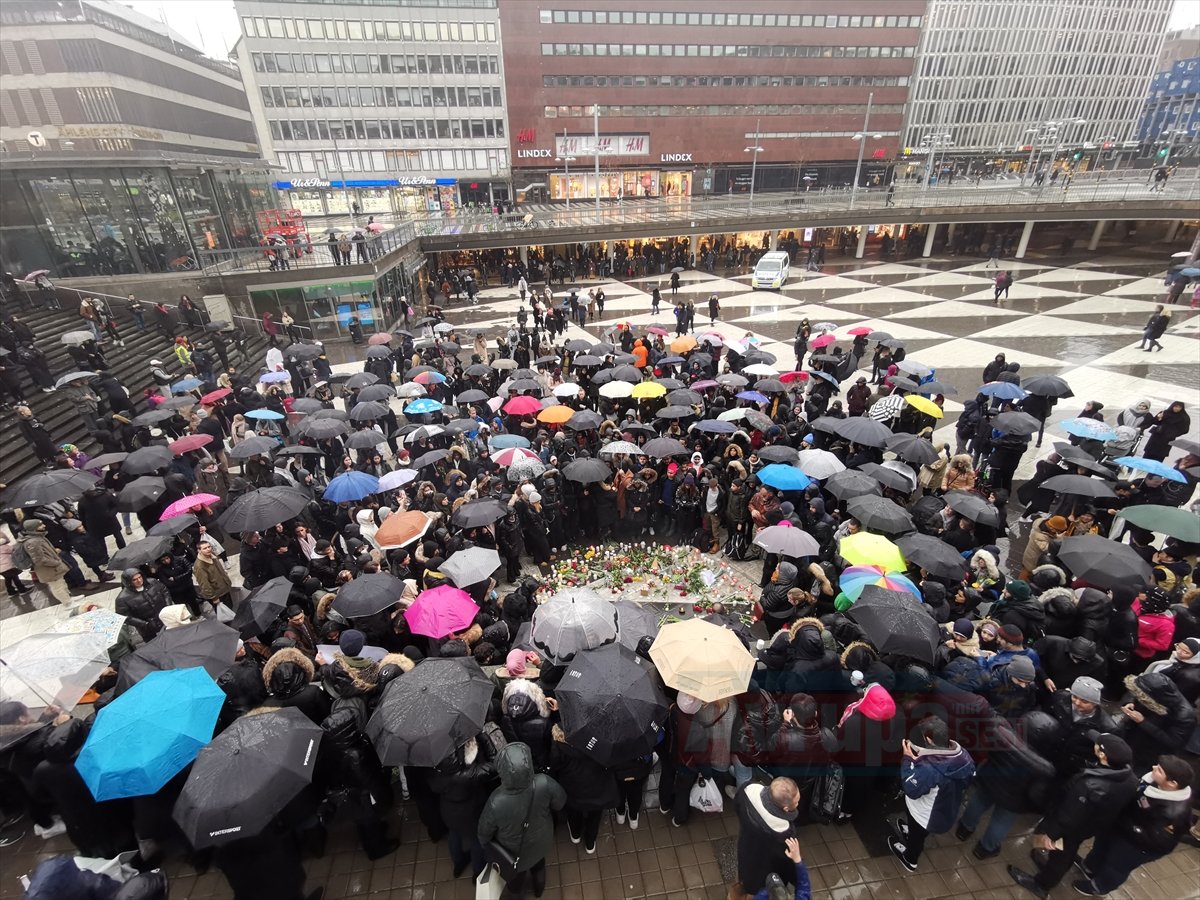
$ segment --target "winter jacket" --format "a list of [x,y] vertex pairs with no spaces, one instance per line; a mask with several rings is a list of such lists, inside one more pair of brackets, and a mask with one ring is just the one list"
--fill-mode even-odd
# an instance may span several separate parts
[[1045,611],[1037,599],[1031,598],[1023,600],[1015,598],[1010,595],[1004,595],[992,605],[988,615],[1002,625],[1011,624],[1021,629],[1027,641],[1034,641],[1041,637],[1046,617]]
[[516,857],[516,871],[527,871],[546,856],[554,843],[554,824],[550,813],[563,809],[567,800],[566,792],[552,777],[535,773],[532,756],[528,746],[520,742],[508,744],[498,755],[496,767],[501,783],[488,799],[479,818],[477,832],[480,842],[485,845],[494,839]]
[[40,583],[46,584],[64,578],[69,569],[47,537],[45,524],[36,520],[26,520],[22,527],[23,533],[20,540],[32,563],[32,570]]
[[1173,681],[1160,671],[1125,678],[1125,685],[1130,694],[1126,697],[1144,717],[1141,723],[1129,721],[1122,735],[1133,749],[1135,765],[1141,768],[1148,768],[1157,762],[1159,755],[1181,752],[1190,737],[1196,721],[1196,710],[1185,700]]
[[329,696],[318,685],[313,683],[314,665],[303,653],[294,648],[284,648],[274,653],[264,666],[262,675],[264,684],[271,695],[266,705],[277,707],[297,707],[315,724],[320,725],[329,714],[331,703]]
[[471,834],[479,821],[488,797],[499,783],[491,741],[481,735],[470,739],[439,764],[430,775],[429,785],[438,796],[442,819],[450,830],[460,834]]
[[223,597],[230,593],[232,586],[232,581],[222,562],[215,555],[211,561],[207,561],[202,557],[197,558],[193,567],[193,572],[196,583],[196,592],[199,597],[206,600],[211,600]]
[[1038,655],[1042,672],[1053,681],[1058,689],[1065,690],[1080,676],[1088,676],[1103,680],[1107,669],[1106,659],[1097,652],[1089,658],[1078,662],[1070,656],[1070,649],[1073,639],[1056,636],[1047,636],[1037,642],[1034,649]]
[[378,690],[379,663],[367,657],[348,657],[337,651],[332,662],[320,667],[317,674],[319,680],[327,693],[333,698],[358,697],[372,698]]
[[1194,705],[1200,700],[1200,656],[1194,656],[1188,661],[1177,660],[1172,653],[1172,658],[1151,665],[1151,669],[1164,675],[1171,680],[1188,703]]
[[1185,787],[1171,792],[1158,787],[1153,782],[1151,773],[1147,773],[1139,783],[1133,800],[1118,819],[1115,830],[1118,835],[1139,849],[1156,856],[1162,856],[1172,852],[1191,826],[1191,788]]
[[320,747],[321,784],[327,787],[340,788],[346,792],[344,802],[357,819],[369,814],[376,807],[387,809],[392,805],[393,795],[390,780],[380,763],[374,747],[364,733],[368,715],[366,703],[360,698],[338,700],[328,717],[320,724],[326,736]]
[[736,698],[729,698],[721,703],[706,703],[693,715],[684,714],[677,706],[674,710],[674,725],[677,737],[677,750],[679,761],[682,765],[693,769],[710,768],[725,771],[730,766],[733,733],[739,719],[738,704]]
[[1062,838],[1073,841],[1082,841],[1097,834],[1118,818],[1136,794],[1138,783],[1137,778],[1129,767],[1111,768],[1094,763],[1072,777],[1062,789],[1060,802],[1042,821],[1036,830],[1054,840]]
[[172,604],[172,598],[164,585],[155,578],[144,578],[143,590],[139,591],[132,587],[132,577],[141,573],[137,569],[132,568],[122,571],[122,588],[115,601],[115,610],[117,614],[126,616],[128,624],[133,625],[145,641],[150,640],[164,628],[158,614],[166,607]]
[[915,760],[906,757],[901,764],[901,781],[909,814],[930,833],[936,834],[948,831],[956,821],[964,791],[975,773],[975,765],[969,753],[952,740],[947,748],[916,748],[917,756]]
[[515,678],[505,685],[501,705],[500,725],[506,739],[511,743],[520,742],[527,745],[532,756],[534,768],[545,772],[549,766],[552,737],[551,713],[544,692],[536,682],[522,678]]
[[[1056,770],[1051,760],[1036,750],[1030,743],[1036,740],[1032,731],[1036,726],[1028,723],[1035,717],[1031,716],[1022,722],[1023,727],[1015,730],[1006,720],[995,718],[989,731],[988,759],[977,769],[975,783],[1002,809],[1022,813],[1039,811],[1037,800],[1044,792],[1045,786],[1057,778]],[[1053,725],[1053,721],[1043,716],[1044,721]]]
[[1036,706],[1036,686],[1021,687],[1015,684],[1009,674],[1009,664],[1005,663],[987,670],[987,681],[982,692],[994,710],[1001,715],[1010,720],[1019,718]]
[[1141,613],[1140,600],[1135,600],[1132,609],[1138,620],[1138,638],[1133,653],[1143,659],[1149,659],[1160,653],[1170,650],[1175,627],[1173,617],[1169,615]]
[[950,662],[933,681],[935,698],[945,712],[950,737],[975,758],[987,752],[989,745],[988,735],[992,723],[1000,718],[991,708],[986,698],[979,693],[984,685],[984,674],[974,659],[963,656]]
[[1092,730],[1102,733],[1118,733],[1120,725],[1101,706],[1097,707],[1090,716],[1078,717],[1074,711],[1068,685],[1059,685],[1059,690],[1052,694],[1045,705],[1046,710],[1061,727],[1052,760],[1061,776],[1067,777],[1081,770],[1094,760],[1094,743],[1088,735]]
[[740,827],[737,846],[738,878],[745,893],[756,893],[763,889],[770,874],[776,872],[785,883],[794,877],[794,865],[785,853],[785,840],[796,835],[795,827],[772,802],[768,786],[750,782],[741,788],[734,797]]
[[616,781],[612,773],[581,750],[566,743],[565,735],[560,726],[555,725],[552,730],[553,739],[550,751],[550,774],[566,793],[568,809],[580,811],[595,811],[616,807],[618,799]]

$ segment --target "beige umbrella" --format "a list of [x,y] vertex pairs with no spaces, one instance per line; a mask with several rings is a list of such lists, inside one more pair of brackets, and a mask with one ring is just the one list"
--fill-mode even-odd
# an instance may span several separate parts
[[663,626],[650,649],[650,656],[666,684],[707,703],[746,692],[754,666],[754,659],[733,631],[702,619],[690,619]]

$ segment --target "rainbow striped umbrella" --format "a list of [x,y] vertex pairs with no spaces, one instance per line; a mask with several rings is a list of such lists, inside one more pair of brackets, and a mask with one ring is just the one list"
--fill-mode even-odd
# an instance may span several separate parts
[[850,566],[843,571],[839,580],[840,594],[835,600],[835,607],[840,612],[845,611],[858,599],[865,587],[872,584],[888,590],[908,592],[919,601],[923,602],[922,594],[917,586],[906,576],[898,572],[890,572],[879,566]]

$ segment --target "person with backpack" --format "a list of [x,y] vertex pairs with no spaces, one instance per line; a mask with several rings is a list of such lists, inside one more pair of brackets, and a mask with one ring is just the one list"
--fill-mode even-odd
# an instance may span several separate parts
[[74,605],[65,578],[69,568],[47,536],[47,524],[37,519],[27,519],[22,526],[22,534],[12,551],[13,564],[20,570],[32,570],[37,581],[44,586],[48,593],[64,607],[70,608]]

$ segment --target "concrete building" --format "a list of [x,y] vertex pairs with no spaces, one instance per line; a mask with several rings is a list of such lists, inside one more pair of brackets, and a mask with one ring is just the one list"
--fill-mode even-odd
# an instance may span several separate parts
[[395,213],[453,208],[468,202],[488,203],[508,197],[509,160],[497,0],[442,0],[435,4],[306,2],[302,0],[236,0],[243,37],[235,50],[266,157],[282,169],[277,185],[304,215]]
[[248,104],[236,67],[206,57],[162,24],[109,0],[67,0],[51,3],[10,0],[0,5],[0,149],[0,266],[18,274],[45,267],[57,276],[154,273],[195,269],[199,252],[252,245],[258,232],[258,212],[276,204],[258,148]]
[[1200,26],[1168,33],[1160,56],[1158,71],[1153,77],[1137,133],[1143,156],[1157,164],[1196,157],[1200,135]]
[[[532,197],[570,198],[665,197],[749,192],[752,172],[757,191],[851,183],[869,100],[871,107],[863,180],[886,178],[887,161],[894,155],[926,4],[925,0],[896,0],[885,5],[855,0],[835,4],[818,0],[753,0],[733,7],[668,0],[650,5],[641,0],[503,2],[500,7],[514,184]],[[598,184],[595,169],[597,129],[601,164]]]
[[903,131],[904,151],[913,161],[903,171],[925,169],[932,153],[938,162],[945,156],[960,168],[1021,171],[1032,152],[1034,170],[1070,159],[1087,167],[1105,162],[1094,151],[1133,138],[1166,31],[1173,0],[1090,0],[1081,3],[1056,0],[929,0]]

